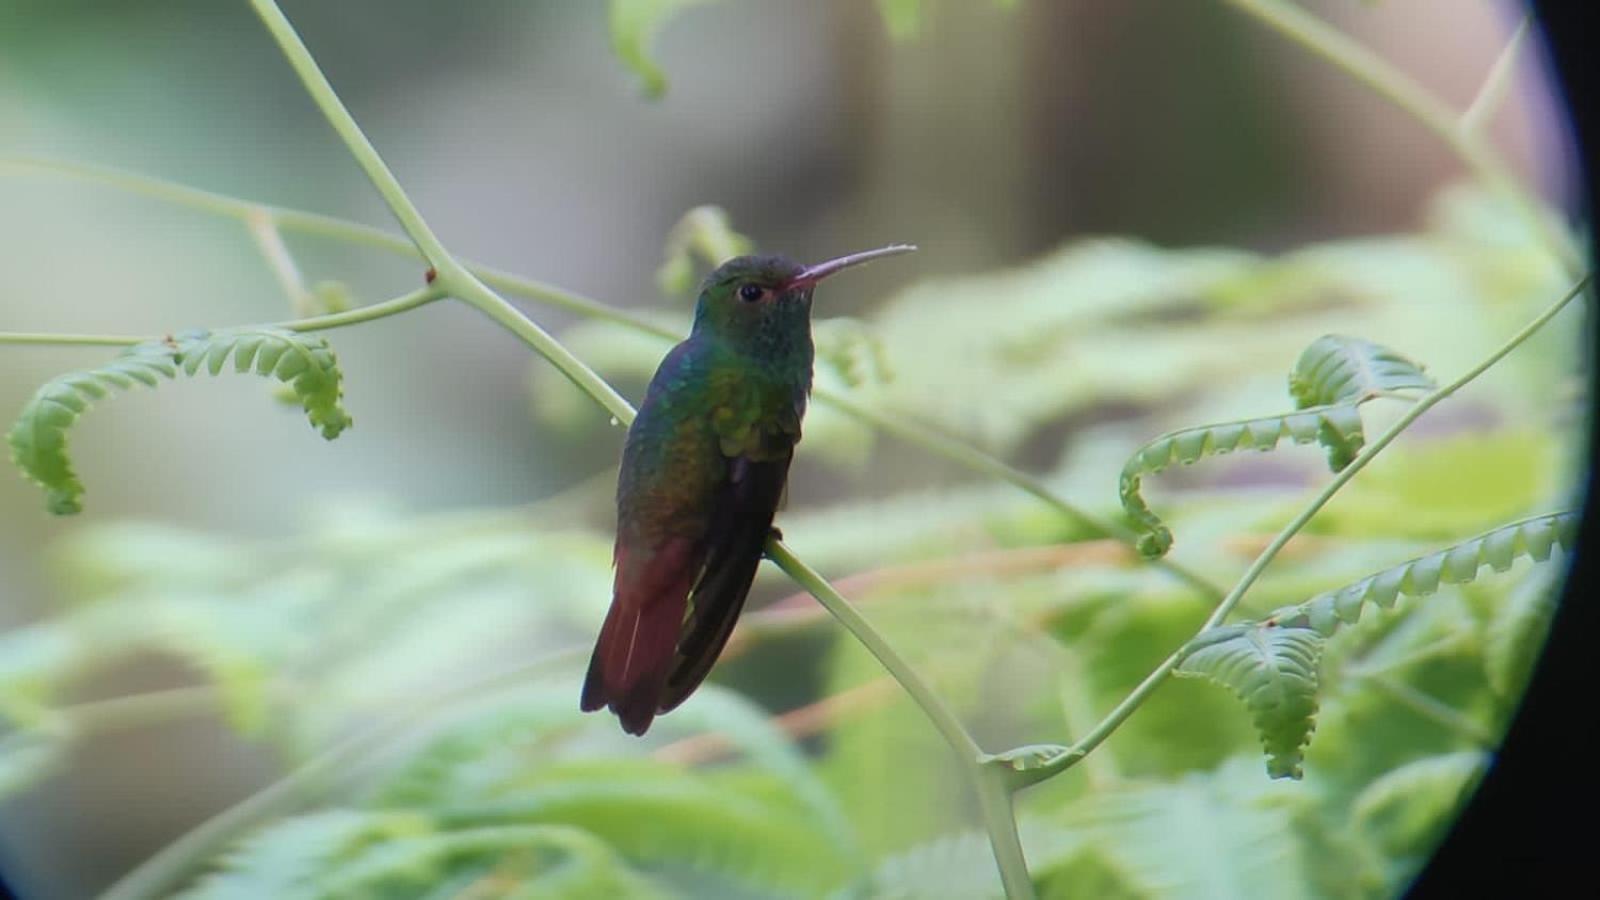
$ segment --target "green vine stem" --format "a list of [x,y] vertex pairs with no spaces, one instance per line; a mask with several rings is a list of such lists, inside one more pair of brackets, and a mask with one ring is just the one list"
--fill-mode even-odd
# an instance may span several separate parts
[[1517,61],[1528,39],[1532,24],[1532,12],[1524,15],[1517,28],[1490,69],[1479,91],[1460,118],[1458,128],[1469,137],[1484,130],[1500,107],[1508,93],[1514,77]]
[[[1201,633],[1222,623],[1231,613],[1278,553],[1333,497],[1338,491],[1414,422],[1434,406],[1477,378],[1522,344],[1587,289],[1591,276],[1585,275],[1566,294],[1531,321],[1482,361],[1454,380],[1421,398],[1358,455],[1354,460],[1323,488],[1311,502],[1285,526],[1263,550],[1196,633]],[[1036,783],[1068,769],[1090,753],[1115,731],[1182,662],[1188,649],[1186,644],[1169,656],[1090,732],[1070,747],[1032,768],[1017,772],[1017,780],[1023,784]]]
[[424,259],[433,267],[437,287],[477,308],[545,357],[577,386],[601,403],[621,423],[631,422],[633,409],[614,389],[560,343],[467,271],[442,245],[344,105],[274,0],[252,0],[252,6],[278,43],[284,55],[321,112],[345,144]]
[[0,332],[0,344],[12,345],[63,346],[129,346],[142,342],[145,338],[116,335],[95,335],[5,332]]
[[765,554],[788,576],[811,595],[861,643],[902,685],[952,747],[964,758],[975,760],[983,753],[955,715],[943,701],[903,658],[883,639],[854,606],[835,589],[818,573],[803,562],[781,540],[769,539]]
[[[38,159],[0,159],[0,171],[60,177],[99,185],[215,215],[246,222],[257,216],[269,217],[282,230],[367,246],[421,259],[418,248],[404,238],[376,228],[325,215],[246,201],[143,175],[97,166]],[[858,404],[841,393],[816,388],[813,398],[863,423],[970,470],[1010,483],[1099,535],[1114,538],[1133,547],[1134,534],[1092,514],[1066,500],[1039,479],[991,455],[906,418]],[[588,318],[602,320],[671,342],[683,336],[652,322],[565,289],[458,257],[456,262],[488,287]],[[1224,594],[1220,587],[1174,560],[1165,558],[1151,562],[1192,587],[1206,600],[1214,602]],[[52,343],[49,335],[39,335],[35,343]],[[0,344],[8,337],[0,333]]]
[[766,547],[767,556],[791,579],[808,592],[868,650],[901,685],[961,759],[971,778],[1008,898],[1033,897],[1033,889],[1016,826],[1010,787],[1001,775],[984,764],[987,757],[951,709],[873,627],[849,601],[816,572],[800,560],[783,542],[772,538]]
[[[251,0],[324,116],[329,120],[437,275],[434,285],[478,309],[550,361],[621,424],[631,423],[635,410],[610,385],[559,342],[488,287],[452,257],[438,241],[325,78],[274,0]],[[988,775],[981,764],[984,754],[953,713],[855,609],[779,541],[768,542],[768,553],[878,658],[927,715],[954,751],[964,758],[978,792],[1004,884],[1011,898],[1032,898],[1033,892],[1010,807],[1010,795],[1002,781]],[[1006,790],[1002,801],[993,795],[996,790]]]
[[1497,152],[1482,140],[1481,134],[1433,93],[1356,41],[1287,0],[1223,0],[1234,7],[1339,68],[1434,132],[1483,182],[1509,202],[1571,276],[1575,278],[1584,271],[1582,256],[1571,240],[1530,195]]
[[296,317],[310,317],[316,313],[311,307],[311,297],[300,271],[279,230],[269,215],[260,212],[245,219],[245,224],[261,256],[267,263],[285,296],[289,301],[291,310]]
[[[429,285],[396,298],[341,312],[256,326],[243,327],[279,328],[297,332],[313,332],[346,327],[393,316],[444,298],[446,293],[436,285]],[[73,346],[78,345],[107,346],[132,346],[161,336],[39,334],[0,332],[0,344]]]

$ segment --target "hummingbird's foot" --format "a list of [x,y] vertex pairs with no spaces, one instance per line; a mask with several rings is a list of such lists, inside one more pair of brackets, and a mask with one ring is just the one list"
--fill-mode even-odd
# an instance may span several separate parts
[[769,528],[769,539],[773,541],[782,541],[784,538],[783,534],[780,528],[774,526]]

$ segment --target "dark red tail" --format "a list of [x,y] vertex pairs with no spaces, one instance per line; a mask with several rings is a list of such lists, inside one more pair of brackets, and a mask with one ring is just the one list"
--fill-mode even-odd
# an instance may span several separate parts
[[644,735],[655,717],[674,661],[690,590],[699,566],[692,541],[674,540],[648,555],[618,549],[614,596],[593,653],[581,697],[581,710],[593,711],[605,706],[618,716],[626,733]]

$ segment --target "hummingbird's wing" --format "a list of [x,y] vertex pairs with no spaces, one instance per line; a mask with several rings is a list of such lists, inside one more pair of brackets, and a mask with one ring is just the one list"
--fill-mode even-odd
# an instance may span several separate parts
[[706,677],[728,641],[755,577],[780,499],[783,494],[792,454],[757,462],[743,455],[729,460],[729,477],[721,492],[704,546],[706,553],[704,570],[690,597],[689,610],[680,634],[675,661],[659,703],[659,712],[668,712],[684,701]]

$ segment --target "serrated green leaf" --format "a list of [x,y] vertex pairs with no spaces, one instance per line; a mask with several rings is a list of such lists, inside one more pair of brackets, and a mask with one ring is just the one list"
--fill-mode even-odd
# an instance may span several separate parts
[[1300,778],[1302,773],[1303,750],[1315,726],[1320,657],[1324,638],[1311,628],[1282,626],[1270,623],[1216,626],[1201,633],[1189,645],[1175,675],[1203,677],[1232,691],[1245,705],[1256,725],[1267,759],[1268,774],[1274,778]]
[[1275,611],[1270,618],[1287,627],[1310,628],[1329,637],[1342,625],[1356,622],[1369,602],[1388,608],[1401,596],[1420,597],[1434,593],[1441,584],[1463,584],[1475,580],[1485,565],[1497,572],[1506,571],[1517,558],[1527,557],[1537,562],[1547,561],[1557,547],[1570,549],[1576,538],[1578,515],[1567,511],[1533,517],[1495,529],[1455,545],[1374,574],[1346,586],[1316,596],[1302,603]]
[[[21,412],[7,436],[13,460],[25,476],[47,490],[47,509],[58,515],[79,513],[84,488],[72,467],[67,448],[67,432],[93,400],[105,397],[109,386],[126,389],[137,383],[152,387],[182,371],[193,376],[203,365],[212,376],[220,373],[229,355],[243,348],[247,355],[254,354],[260,374],[273,373],[290,385],[310,421],[328,439],[333,439],[352,423],[342,405],[341,372],[325,338],[266,327],[211,332],[191,331],[177,336],[131,346],[103,367],[61,375],[41,386]],[[280,363],[285,359],[295,360],[286,370]],[[241,358],[239,370],[249,368]]]
[[1362,441],[1360,416],[1355,406],[1326,406],[1285,414],[1195,427],[1167,433],[1149,442],[1134,453],[1125,465],[1119,480],[1119,494],[1124,510],[1139,532],[1136,548],[1146,559],[1162,556],[1170,549],[1173,538],[1170,530],[1150,508],[1141,494],[1142,479],[1178,463],[1189,465],[1205,457],[1249,449],[1265,452],[1273,450],[1284,437],[1297,444],[1325,441],[1325,436],[1333,434],[1341,446],[1359,448]]
[[1148,559],[1163,556],[1174,541],[1170,529],[1152,511],[1141,495],[1142,477],[1161,471],[1174,463],[1191,464],[1204,457],[1246,449],[1271,452],[1285,436],[1298,445],[1315,441],[1326,447],[1330,468],[1337,473],[1351,463],[1365,443],[1359,405],[1385,392],[1430,388],[1435,384],[1416,364],[1381,345],[1357,338],[1326,334],[1312,343],[1300,357],[1288,381],[1297,412],[1193,427],[1167,433],[1142,446],[1127,460],[1119,480],[1119,494],[1124,510],[1138,531],[1137,551]]
[[616,898],[651,900],[676,896],[636,873],[604,842],[580,829],[547,825],[476,828],[397,837],[364,848],[360,853],[343,862],[318,885],[324,897],[371,897],[414,896],[416,892],[436,885],[445,876],[482,860],[494,868],[483,875],[478,890],[461,893],[480,897],[557,898],[564,900],[612,900]]
[[221,857],[215,870],[178,895],[181,900],[250,900],[268,896],[285,900],[312,900],[323,897],[322,880],[342,862],[363,848],[405,836],[427,834],[433,826],[425,815],[409,811],[369,811],[335,808],[288,819],[268,826],[247,838]]
[[1484,752],[1472,750],[1427,757],[1396,768],[1371,782],[1354,800],[1351,806],[1351,821],[1358,835],[1364,840],[1374,843],[1389,857],[1424,858],[1431,850],[1487,766],[1490,757]]

